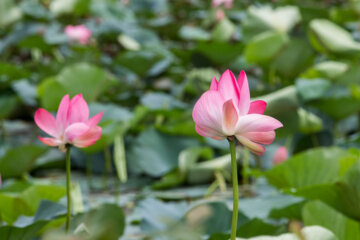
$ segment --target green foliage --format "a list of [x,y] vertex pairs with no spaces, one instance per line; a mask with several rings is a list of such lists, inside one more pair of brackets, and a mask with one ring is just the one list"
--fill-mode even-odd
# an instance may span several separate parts
[[180,29],[179,33],[180,37],[186,40],[209,40],[210,38],[210,34],[201,28],[192,27],[188,26],[184,26]]
[[17,102],[16,96],[12,95],[4,95],[0,96],[0,107],[2,110],[0,113],[0,119],[3,119],[9,117],[9,116],[14,110],[16,106]]
[[[359,223],[346,217],[332,208],[323,203],[319,201],[311,201],[304,206],[303,211],[304,223],[309,226],[312,225],[317,225],[322,226],[328,229],[331,229],[334,234],[340,239],[353,239],[355,240],[360,239]],[[328,220],[331,219],[331,221]]]
[[[112,204],[103,204],[97,208],[89,211],[83,214],[76,215],[72,220],[70,228],[72,232],[81,225],[84,229],[88,229],[83,232],[80,231],[77,235],[82,235],[86,236],[86,239],[101,239],[108,240],[117,239],[123,234],[125,226],[125,218],[124,214],[122,210],[119,206]],[[89,233],[88,230],[92,230]]]
[[[128,1],[67,0],[1,0],[0,6],[0,172],[2,179],[0,194],[0,239],[120,239],[144,239],[167,240],[199,239],[228,240],[231,217],[230,161],[227,142],[204,138],[197,134],[192,117],[192,107],[201,94],[208,89],[214,76],[218,79],[223,71],[230,68],[237,77],[241,69],[246,71],[253,100],[264,100],[268,103],[265,114],[277,118],[285,126],[276,131],[276,138],[263,157],[250,156],[251,177],[249,186],[242,185],[243,151],[239,145],[238,155],[240,194],[238,237],[253,239],[295,239],[292,220],[304,223],[302,234],[309,240],[359,239],[360,203],[359,152],[352,148],[359,148],[360,74],[359,56],[360,50],[358,20],[360,5],[355,1],[256,1],[234,1],[231,10],[224,5],[212,8],[210,1],[135,0]],[[64,216],[63,195],[63,155],[56,147],[50,151],[37,144],[39,131],[33,120],[35,109],[42,107],[54,114],[62,97],[66,94],[72,95],[83,94],[89,104],[91,116],[103,110],[101,139],[90,147],[72,151],[73,179],[76,183],[79,202],[75,203],[71,231],[66,235],[63,230]],[[67,25],[84,25],[93,33],[85,45],[72,40],[63,32]],[[273,167],[273,154],[278,146],[286,146],[290,156],[283,164]],[[114,167],[104,164],[104,149],[109,153]],[[105,169],[111,178],[97,176]]]
[[296,82],[296,86],[298,94],[299,94],[302,99],[302,100],[307,101],[317,99],[323,97],[326,92],[330,87],[331,84],[327,80],[321,79],[313,79],[309,80],[303,79],[298,79]]
[[15,191],[10,188],[0,191],[0,214],[1,220],[6,222],[10,224],[14,223],[18,217],[22,215],[29,216],[34,215],[41,201],[42,200],[57,201],[65,195],[65,190],[63,187],[52,185],[31,185],[27,186],[23,189]]
[[318,199],[326,203],[351,218],[359,220],[360,215],[359,194],[358,189],[354,183],[360,175],[359,172],[359,153],[355,151],[347,151],[336,148],[319,148],[294,156],[286,162],[270,170],[266,175],[270,183],[290,193],[310,199]]
[[56,110],[61,99],[66,93],[72,96],[81,93],[87,101],[94,101],[106,90],[112,85],[115,84],[116,80],[103,70],[94,66],[84,63],[79,63],[79,64],[69,67],[63,69],[57,76],[48,78],[42,82],[38,89],[42,105],[49,110]]
[[241,226],[238,230],[237,237],[249,238],[252,237],[263,235],[273,235],[275,236],[280,234],[281,233],[285,232],[286,227],[282,225],[278,226],[267,223],[260,219],[256,218],[255,218]]
[[[129,168],[133,171],[137,173],[145,173],[151,176],[160,176],[168,172],[173,169],[177,166],[177,157],[180,151],[187,147],[193,146],[199,144],[193,139],[178,137],[168,136],[160,133],[153,129],[149,129],[141,133],[136,139],[128,153],[129,164]],[[151,161],[151,165],[147,164]]]
[[246,39],[249,39],[262,32],[270,29],[279,32],[285,33],[289,31],[300,21],[301,17],[298,7],[292,6],[278,7],[273,9],[269,6],[265,6],[257,7],[251,6],[248,10],[249,15],[246,19],[243,27]]
[[17,7],[15,2],[12,0],[6,0],[1,2],[0,19],[0,26],[5,26],[14,22],[21,18],[22,14],[22,13],[19,7]]
[[3,178],[19,177],[31,170],[35,163],[36,159],[40,156],[46,152],[46,148],[42,146],[30,145],[24,145],[18,147],[6,150],[4,154],[0,158],[0,167]]
[[350,33],[328,20],[322,19],[317,19],[312,21],[309,25],[310,29],[310,39],[314,47],[318,50],[324,52],[328,52],[338,54],[344,54],[355,55],[359,53],[360,49],[360,45],[358,42],[354,41]]
[[50,201],[42,200],[40,204],[34,218],[29,222],[25,220],[22,222],[16,224],[19,226],[4,226],[0,227],[0,234],[4,240],[28,239],[32,239],[49,226],[55,226],[52,224],[58,225],[55,218],[60,217],[60,223],[62,222],[61,217],[65,211],[65,207],[59,204]]
[[[310,226],[312,227],[307,227],[303,228],[301,232],[303,237],[306,239],[311,240],[337,240],[338,238],[330,231],[322,227],[316,226]],[[295,234],[283,234],[277,237],[272,237],[264,236],[260,237],[248,238],[248,240],[296,240],[300,238]],[[238,238],[238,240],[242,240],[244,238]]]
[[336,120],[340,120],[350,116],[360,111],[360,99],[354,98],[350,96],[346,96],[342,97],[340,96],[338,97],[326,97],[322,99],[316,100],[311,103],[311,105],[326,113],[330,116]]
[[271,31],[269,31],[258,35],[251,40],[248,44],[245,49],[245,53],[244,53],[246,57],[249,62],[262,63],[266,63],[272,60],[275,56],[279,54],[281,50],[285,47],[289,40],[285,34]]
[[229,41],[233,35],[235,31],[235,26],[231,21],[226,18],[224,18],[216,25],[212,33],[212,38],[214,41],[225,42]]
[[[230,231],[231,222],[231,218],[232,212],[228,208],[224,202],[209,202],[205,203],[196,205],[187,212],[185,217],[187,222],[190,226],[190,229],[200,229],[205,233],[211,234],[216,233],[226,232]],[[246,222],[248,222],[248,218],[241,212],[239,212],[238,221],[238,227]]]

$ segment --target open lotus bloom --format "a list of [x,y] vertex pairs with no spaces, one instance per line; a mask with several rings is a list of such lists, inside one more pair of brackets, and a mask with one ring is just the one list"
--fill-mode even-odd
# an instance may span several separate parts
[[92,33],[91,32],[86,26],[82,25],[72,26],[73,25],[68,25],[65,29],[65,33],[71,40],[76,41],[83,45],[88,43],[89,38],[90,38]]
[[265,154],[265,148],[262,144],[271,144],[275,138],[275,129],[282,127],[282,124],[277,120],[269,116],[263,115],[266,107],[266,102],[261,100],[250,101],[250,95],[247,78],[245,72],[241,71],[238,81],[234,76],[230,70],[226,70],[222,75],[218,83],[215,77],[212,80],[210,90],[206,91],[195,104],[193,111],[193,118],[195,122],[197,133],[205,137],[210,137],[214,139],[221,140],[230,137],[235,136],[239,142],[255,154],[260,155]]
[[275,153],[273,159],[273,164],[276,165],[281,163],[287,160],[288,158],[288,152],[285,146],[282,146],[278,148]]
[[65,145],[70,144],[80,148],[87,147],[95,143],[101,136],[102,131],[101,127],[97,126],[103,114],[103,111],[89,119],[89,109],[87,104],[82,95],[78,94],[70,100],[69,95],[65,95],[62,99],[57,112],[56,119],[45,109],[39,109],[36,111],[34,119],[37,126],[51,137],[43,137],[39,136],[39,139],[45,144],[51,146],[58,146],[63,151],[65,151]]

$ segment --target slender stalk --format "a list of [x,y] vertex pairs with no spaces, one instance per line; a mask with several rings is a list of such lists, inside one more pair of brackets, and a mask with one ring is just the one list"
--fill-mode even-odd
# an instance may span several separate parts
[[334,131],[333,136],[334,134],[333,138],[334,136],[334,142],[337,142],[335,141],[342,137],[341,134],[339,127],[339,123],[336,121],[334,124]]
[[205,197],[210,197],[213,192],[217,189],[218,185],[219,185],[217,180],[215,180],[208,188],[205,194]]
[[5,127],[5,120],[0,120],[0,129],[2,137],[4,140],[7,140],[8,135]]
[[254,157],[255,157],[256,166],[258,169],[259,170],[263,169],[262,168],[262,164],[261,160],[259,156],[255,155]]
[[70,223],[71,209],[71,169],[70,150],[70,146],[67,146],[66,149],[66,184],[67,202],[67,206],[66,225],[66,232],[68,232]]
[[311,134],[311,139],[314,147],[319,147],[320,145],[316,134],[314,133]]
[[225,192],[227,188],[226,185],[226,181],[224,177],[221,172],[222,171],[216,170],[215,173],[215,178],[217,181],[221,192]]
[[287,138],[284,145],[285,145],[285,146],[288,150],[291,149],[293,139],[294,138],[290,136],[288,137]]
[[118,203],[120,198],[120,180],[117,178],[115,178],[115,182],[114,186],[115,186],[114,192],[115,198],[114,196],[115,203]]
[[111,162],[111,153],[109,147],[105,147],[104,150],[104,156],[105,160],[104,165],[103,182],[103,190],[105,190],[107,186],[109,174],[110,173],[112,169]]
[[237,166],[236,156],[235,145],[235,141],[234,137],[228,137],[229,144],[231,156],[232,173],[233,191],[233,213],[232,217],[231,236],[231,240],[235,240],[236,238],[237,225],[238,215],[238,204],[239,198],[238,185]]

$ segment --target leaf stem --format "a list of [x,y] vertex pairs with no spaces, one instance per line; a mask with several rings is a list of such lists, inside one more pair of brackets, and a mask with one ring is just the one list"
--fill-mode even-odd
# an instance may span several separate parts
[[247,188],[249,184],[249,153],[247,149],[245,148],[244,147],[243,156],[243,172],[242,170],[243,178],[243,183],[245,188]]
[[103,181],[103,190],[105,190],[107,186],[108,182],[109,174],[112,170],[111,161],[111,154],[110,150],[108,146],[107,145],[104,149],[104,156],[105,160],[104,164]]
[[238,185],[237,166],[236,156],[235,145],[235,140],[232,136],[232,138],[228,138],[231,156],[232,173],[233,191],[233,213],[232,217],[231,234],[231,240],[235,240],[236,238],[237,225],[238,215],[238,204],[239,198]]
[[66,225],[66,232],[68,232],[70,223],[71,209],[71,169],[70,150],[70,146],[67,146],[66,149],[66,184],[67,202],[67,206]]
[[0,131],[3,139],[6,141],[8,136],[5,126],[5,120],[0,120]]

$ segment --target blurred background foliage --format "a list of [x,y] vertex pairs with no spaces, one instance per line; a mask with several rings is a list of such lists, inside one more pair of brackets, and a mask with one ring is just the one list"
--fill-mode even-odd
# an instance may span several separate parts
[[[360,2],[356,0],[306,0],[234,1],[232,9],[222,5],[213,8],[208,0],[0,0],[0,171],[3,181],[0,197],[0,239],[206,239],[217,240],[228,239],[231,215],[231,191],[228,187],[230,160],[226,143],[203,138],[197,135],[191,115],[193,104],[208,87],[213,76],[219,77],[224,70],[231,69],[235,75],[244,69],[248,76],[252,98],[268,101],[267,114],[279,119],[284,125],[277,133],[277,139],[262,157],[249,156],[240,146],[238,150],[240,166],[244,157],[250,157],[251,168],[239,176],[251,175],[251,185],[243,185],[239,213],[238,237],[249,238],[261,235],[278,235],[290,232],[312,239],[360,240],[360,164],[359,160],[360,126]],[[72,152],[74,211],[72,226],[73,236],[64,236],[60,229],[64,222],[64,156],[59,150],[46,148],[36,139],[40,132],[33,122],[34,112],[39,106],[55,113],[62,96],[68,93],[72,96],[81,92],[90,105],[91,115],[105,109],[101,124],[104,135],[94,146]],[[70,40],[64,32],[65,26],[83,24],[93,32],[89,42],[82,45]],[[278,146],[286,146],[290,156],[284,163],[273,167],[273,155]],[[297,239],[291,233],[288,239]]]

